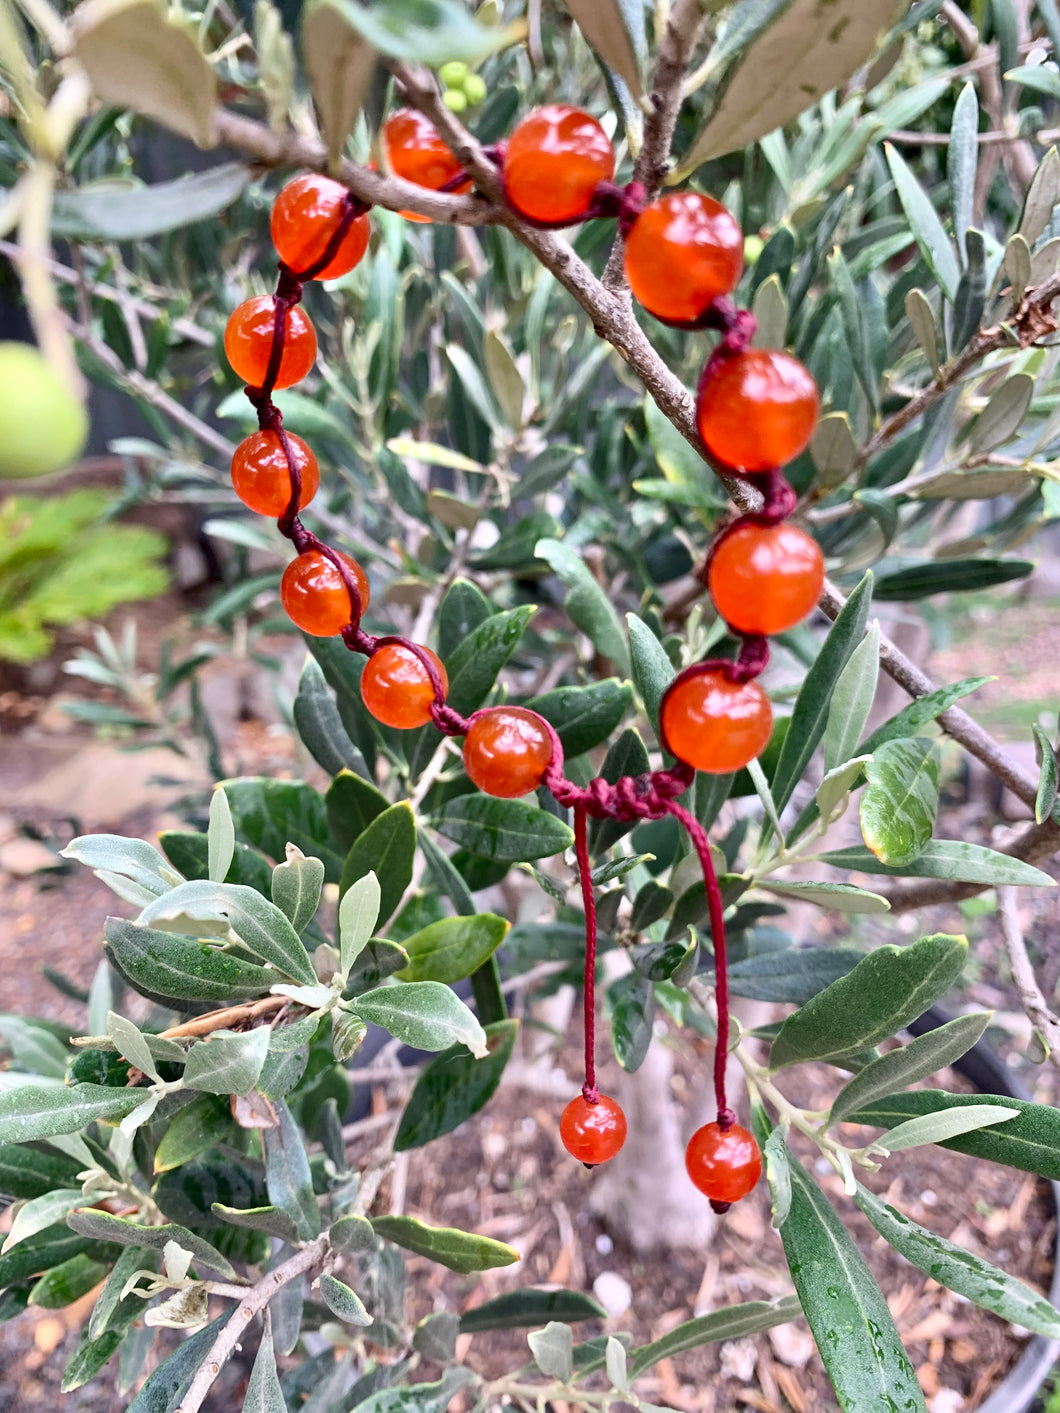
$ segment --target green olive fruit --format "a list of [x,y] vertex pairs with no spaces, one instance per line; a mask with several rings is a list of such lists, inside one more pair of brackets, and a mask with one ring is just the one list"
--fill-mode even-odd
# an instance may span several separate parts
[[756,264],[764,248],[764,242],[760,237],[753,235],[745,236],[744,245],[744,263],[749,267]]
[[85,407],[67,387],[36,347],[21,342],[0,342],[0,479],[17,479],[44,476],[65,468],[79,456],[86,442],[89,426]]
[[468,101],[463,91],[458,89],[446,89],[443,94],[443,102],[453,113],[458,114],[464,112],[468,105]]
[[441,66],[438,72],[440,80],[445,88],[455,89],[461,87],[469,72],[468,65],[461,61],[449,61]]
[[479,74],[469,74],[464,81],[463,90],[468,102],[472,106],[477,106],[483,102],[487,93],[487,85]]

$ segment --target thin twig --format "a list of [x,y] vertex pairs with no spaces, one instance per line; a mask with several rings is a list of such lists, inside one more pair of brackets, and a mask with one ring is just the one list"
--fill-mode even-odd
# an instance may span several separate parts
[[136,370],[127,368],[115,352],[89,329],[75,324],[70,327],[76,338],[95,355],[127,390],[156,407],[175,423],[189,432],[201,442],[230,461],[237,445],[212,428],[164,391],[158,383]]
[[[642,184],[649,200],[658,192],[669,168],[673,137],[683,98],[683,81],[704,21],[704,10],[699,0],[675,0],[658,47],[642,144],[634,167],[634,180]],[[602,279],[603,287],[614,294],[625,290],[624,259],[624,237],[618,231]]]
[[254,1002],[228,1007],[205,1014],[161,1032],[161,1038],[174,1039],[210,1034],[219,1029],[226,1028],[259,1018],[281,1008],[288,1001],[288,997],[271,995]]
[[197,1413],[226,1361],[238,1346],[253,1318],[262,1311],[279,1289],[322,1264],[328,1251],[328,1241],[326,1233],[303,1247],[287,1261],[264,1277],[248,1290],[219,1333],[204,1361],[199,1367],[175,1413]]
[[650,198],[659,190],[669,168],[673,136],[683,99],[682,84],[705,18],[705,10],[700,0],[675,0],[658,48],[650,96],[650,111],[645,121],[643,143],[636,163],[634,177],[644,185]]
[[426,767],[418,779],[414,793],[409,798],[409,805],[415,816],[419,810],[426,796],[442,774],[453,755],[454,749],[448,736],[442,735]]
[[1028,347],[1045,333],[1056,331],[1056,322],[1051,313],[1051,306],[1060,294],[1060,273],[1055,273],[1036,288],[1027,290],[1018,308],[1005,323],[978,332],[959,355],[942,366],[933,381],[890,417],[885,420],[859,451],[857,465],[865,465],[903,430],[921,417],[971,370],[991,353],[1013,346],[1013,333],[1022,347]]
[[[935,147],[948,146],[951,142],[951,134],[947,132],[943,133],[920,132],[913,130],[898,129],[888,132],[887,137],[890,142],[905,145],[927,147]],[[1012,143],[1014,137],[1011,133],[1003,131],[987,131],[976,134],[978,145],[987,146]],[[1034,141],[1041,145],[1048,145],[1060,140],[1060,129],[1044,129],[1034,133]]]
[[[960,707],[953,706],[942,713],[937,719],[942,729],[959,742],[988,768],[992,774],[1025,803],[1033,807],[1037,792],[1037,780],[1030,774],[1022,770],[1006,753],[997,741]],[[914,697],[922,697],[936,690],[938,686],[885,636],[880,636],[880,664],[888,674]],[[819,604],[828,617],[834,620],[845,604],[844,596],[827,580]]]
[[[155,320],[163,317],[163,311],[153,304],[130,293],[118,290],[106,285],[88,282],[82,273],[51,258],[43,263],[53,277],[104,300],[127,306],[141,316]],[[178,318],[172,321],[172,330],[181,337],[204,347],[215,347],[216,336],[187,319]],[[0,254],[16,262],[20,259],[21,249],[18,244],[5,240],[0,240]],[[81,319],[83,325],[88,322],[82,310]]]
[[630,367],[659,408],[681,434],[713,468],[739,510],[757,509],[761,496],[743,478],[712,462],[697,431],[693,396],[658,355],[634,315],[628,293],[609,292],[561,235],[526,225],[504,202],[502,184],[495,163],[443,102],[432,75],[424,75],[404,64],[392,68],[408,100],[429,117],[492,206],[491,222],[505,226],[559,282],[591,318],[596,335],[608,342]]
[[[443,224],[480,225],[495,223],[498,215],[495,205],[474,195],[453,195],[435,192],[393,176],[386,176],[344,159],[335,173],[354,194],[366,202],[393,210],[407,209]],[[278,135],[265,125],[227,110],[223,110],[215,117],[214,134],[219,144],[241,150],[268,168],[285,167],[324,170],[328,167],[326,150],[322,141],[291,133]]]
[[1040,1034],[1049,1060],[1060,1069],[1060,1020],[1050,1008],[1034,974],[1018,919],[1015,887],[999,887],[997,891],[997,914],[1006,951],[1020,1002],[1030,1022]]
[[[381,1114],[371,1115],[343,1126],[342,1132],[343,1140],[347,1144],[388,1125],[392,1121],[393,1115],[387,1112]],[[379,1076],[380,1080],[392,1079],[396,1076]],[[403,1076],[407,1080],[410,1076]]]

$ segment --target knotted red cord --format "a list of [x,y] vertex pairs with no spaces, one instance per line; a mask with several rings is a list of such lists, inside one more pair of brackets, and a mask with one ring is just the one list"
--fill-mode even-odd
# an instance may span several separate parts
[[[669,768],[611,782],[598,777],[581,787],[563,775],[563,749],[554,728],[542,718],[551,738],[554,754],[541,782],[560,804],[573,810],[576,855],[586,922],[584,985],[585,1101],[594,1105],[600,1100],[595,1078],[595,976],[597,922],[587,838],[588,817],[628,822],[674,817],[686,831],[700,861],[705,884],[715,962],[715,991],[718,1017],[713,1079],[719,1128],[726,1130],[736,1122],[725,1093],[729,1032],[728,968],[723,904],[705,828],[677,799],[693,782],[695,771],[679,760]],[[341,219],[316,263],[299,272],[281,263],[274,301],[273,341],[263,385],[244,389],[257,413],[259,428],[276,432],[288,464],[292,496],[277,526],[299,552],[318,551],[336,567],[350,596],[351,619],[340,635],[347,647],[368,657],[385,645],[401,645],[414,653],[426,670],[435,693],[430,715],[438,730],[448,736],[465,735],[470,722],[446,702],[439,672],[423,647],[400,635],[372,636],[361,628],[362,604],[357,583],[346,561],[300,522],[301,473],[280,413],[271,398],[282,360],[288,312],[301,300],[304,283],[324,270],[335,257],[353,220],[369,209],[349,192]],[[729,298],[718,298],[695,323],[683,327],[718,330],[723,335],[704,369],[704,378],[714,362],[748,348],[757,324],[751,312],[738,309]],[[625,235],[643,207],[646,192],[637,182],[621,188],[609,182],[600,184],[592,206],[578,221],[601,215],[614,216]],[[795,506],[795,493],[779,469],[746,476],[763,494],[762,508],[732,523],[747,519],[769,524],[783,520]],[[743,642],[737,660],[709,660],[686,670],[692,672],[721,667],[733,682],[744,682],[760,674],[768,663],[768,643],[764,637],[735,634]],[[705,582],[709,557],[701,572]]]
[[585,1080],[582,1091],[587,1104],[594,1105],[600,1100],[595,1077],[595,1003],[594,999],[597,928],[594,888],[592,882],[587,839],[587,814],[583,804],[574,807],[575,848],[586,921],[586,945],[583,988],[584,1006],[584,1062]]
[[713,862],[708,836],[701,823],[675,800],[668,804],[668,812],[684,827],[699,858],[704,879],[710,920],[715,966],[715,992],[717,1012],[717,1032],[714,1061],[714,1084],[718,1127],[724,1131],[732,1127],[737,1117],[727,1104],[726,1075],[729,1044],[729,1005],[727,944],[724,920],[724,906]]

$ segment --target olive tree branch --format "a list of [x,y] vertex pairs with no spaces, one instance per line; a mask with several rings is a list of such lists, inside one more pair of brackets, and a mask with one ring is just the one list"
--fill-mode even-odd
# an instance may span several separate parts
[[629,295],[608,290],[561,235],[528,225],[505,202],[502,182],[494,161],[445,105],[433,76],[398,63],[392,70],[410,102],[428,116],[486,197],[494,213],[491,222],[506,227],[576,300],[592,321],[595,333],[615,348],[668,419],[720,477],[734,503],[742,510],[756,509],[761,497],[742,478],[712,463],[696,428],[694,400],[686,387],[658,355],[635,317]]
[[[954,706],[941,713],[937,719],[943,729],[986,766],[989,771],[1023,802],[1033,807],[1037,792],[1037,781],[1014,762],[1005,752],[999,743],[960,707]],[[936,690],[936,684],[885,636],[881,636],[879,654],[881,667],[913,697],[925,696]],[[829,618],[835,619],[845,603],[843,596],[827,579],[819,605]]]
[[[643,185],[647,198],[651,199],[659,190],[669,168],[673,136],[684,95],[683,90],[685,75],[704,22],[704,12],[701,0],[677,0],[668,16],[659,40],[641,147],[636,159],[633,179]],[[625,289],[623,254],[625,239],[620,230],[616,236],[602,279],[603,286],[614,294]]]
[[1052,275],[1038,286],[1026,291],[1019,305],[1008,320],[976,333],[959,355],[942,365],[933,381],[895,413],[885,420],[859,451],[856,464],[862,467],[902,431],[916,421],[990,353],[1013,346],[1013,334],[1021,347],[1027,347],[1045,334],[1056,330],[1057,324],[1050,307],[1060,294],[1060,273]]
[[[79,271],[49,258],[44,264],[52,277],[72,286],[82,288],[84,293],[133,311],[138,315],[153,320],[161,318],[164,312],[156,305],[131,293],[94,282],[89,283]],[[173,332],[190,342],[212,349],[215,345],[215,336],[187,318],[176,318],[171,325]],[[0,238],[0,255],[18,263],[22,254],[20,245]],[[87,325],[88,319],[83,317],[81,322]]]
[[[615,348],[634,371],[663,413],[720,477],[734,503],[742,510],[754,509],[759,500],[743,479],[724,470],[711,458],[698,433],[693,397],[654,350],[636,319],[629,298],[606,289],[563,240],[525,225],[505,206],[502,221],[576,299],[593,319],[595,331]],[[1009,758],[998,743],[963,710],[954,706],[939,716],[940,724],[1020,799],[1033,806],[1038,784]],[[401,77],[407,92],[443,132],[443,136],[461,148],[458,154],[475,175],[478,170],[493,189],[487,195],[503,198],[495,167],[442,101],[435,85],[402,68]],[[930,388],[889,421],[894,424],[911,407],[923,402],[909,417],[886,433],[886,441],[943,395],[949,385],[986,354],[1011,342],[1011,335],[1002,327],[981,331],[960,357],[947,366],[949,380],[932,392]],[[1024,298],[1012,321],[1021,343],[1029,343],[1055,325],[1050,306],[1060,293],[1059,273]],[[885,637],[880,646],[881,666],[915,698],[933,692],[937,685]],[[833,621],[845,605],[845,596],[828,580],[821,596],[821,608]]]
[[[454,195],[435,192],[393,176],[386,176],[344,158],[334,173],[356,196],[367,203],[393,210],[407,209],[440,223],[475,226],[498,223],[499,213],[495,204],[475,195]],[[320,171],[328,170],[327,153],[322,141],[290,132],[280,135],[256,120],[222,109],[215,115],[214,132],[218,144],[235,148],[249,155],[264,167],[297,167]]]
[[669,169],[673,136],[683,99],[683,85],[687,69],[704,23],[705,13],[702,0],[675,0],[657,47],[655,66],[649,98],[650,107],[645,121],[643,142],[635,164],[634,179],[645,185],[649,198],[658,191]]
[[226,1361],[236,1348],[253,1318],[264,1310],[268,1303],[280,1288],[323,1264],[330,1250],[326,1233],[303,1247],[284,1263],[266,1275],[242,1295],[239,1303],[217,1336],[207,1356],[199,1367],[175,1413],[197,1413]]
[[1018,921],[1015,889],[1011,887],[997,888],[998,917],[1003,940],[1020,1002],[1030,1022],[1040,1034],[1049,1059],[1054,1066],[1060,1067],[1060,1020],[1049,1006],[1039,985],[1029,958],[1023,934]]

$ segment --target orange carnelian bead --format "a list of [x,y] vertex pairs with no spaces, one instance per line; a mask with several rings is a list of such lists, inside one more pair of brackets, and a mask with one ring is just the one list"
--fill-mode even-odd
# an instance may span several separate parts
[[[275,317],[273,296],[265,295],[251,298],[238,306],[230,316],[226,326],[224,340],[226,355],[236,374],[251,387],[262,387],[266,375],[272,348]],[[315,361],[317,345],[315,332],[309,319],[299,307],[293,306],[286,313],[284,348],[274,388],[281,389],[290,386],[305,377]]]
[[743,234],[736,220],[726,208],[710,197],[692,191],[667,195],[644,208],[630,231],[625,250],[625,270],[632,292],[644,308],[660,319],[677,322],[697,321],[716,298],[730,293],[738,282],[743,266]]
[[[361,690],[364,704],[370,713],[384,725],[400,729],[410,729],[426,725],[431,719],[431,707],[435,699],[434,689],[424,664],[412,649],[400,644],[385,644],[369,657],[362,673]],[[429,648],[421,649],[432,663],[440,677],[443,695],[448,691],[448,679],[443,663]]]
[[766,471],[792,460],[810,443],[819,412],[819,397],[811,374],[799,361],[781,351],[752,349],[713,360],[702,382],[697,401],[697,421],[700,434],[710,453],[728,466],[750,472]]
[[567,105],[549,105],[532,111],[517,125],[507,145],[503,161],[504,184],[509,201],[517,211],[535,221],[546,223],[561,223],[580,219],[588,210],[598,184],[612,179],[615,168],[614,150],[602,126],[589,114]]
[[723,1130],[715,1121],[702,1127],[693,1134],[686,1149],[686,1168],[692,1183],[714,1203],[728,1205],[742,1199],[752,1190],[761,1176],[762,1160],[757,1141],[749,1131],[735,1124]]
[[709,592],[720,615],[739,633],[769,635],[786,631],[807,616],[818,603],[824,580],[824,559],[819,546],[807,533],[789,524],[763,525],[750,521],[736,525],[721,537],[711,557],[708,574]]
[[[300,555],[288,565],[281,582],[281,599],[285,610],[296,626],[312,636],[329,637],[336,635],[352,621],[351,596],[338,568],[319,550],[311,550]],[[369,583],[361,566],[350,557],[339,552],[339,556],[351,572],[358,588],[362,613],[367,608],[370,597]]]
[[472,719],[466,735],[463,753],[465,769],[473,783],[485,793],[502,798],[517,798],[537,789],[552,759],[553,749],[551,737],[544,721],[537,713],[521,707],[497,707],[478,712]]
[[[311,268],[321,259],[344,216],[349,192],[339,183],[315,172],[292,179],[282,188],[273,206],[270,225],[272,240],[281,260],[296,274]],[[312,278],[321,280],[336,279],[358,265],[367,248],[370,230],[367,214],[355,216],[349,225],[336,252],[325,268]]]
[[676,679],[665,695],[661,711],[660,723],[667,749],[680,760],[700,771],[722,774],[739,770],[759,755],[769,741],[772,728],[772,710],[768,698],[755,682],[733,683],[722,668],[709,668],[688,673]]
[[[278,433],[271,428],[257,431],[240,443],[233,456],[231,470],[233,485],[240,500],[256,513],[273,517],[281,517],[289,507],[292,491],[290,470],[285,452]],[[304,507],[314,498],[319,486],[319,467],[313,452],[301,438],[291,433],[285,433],[300,480],[299,510]]]
[[[388,162],[394,174],[417,185],[436,191],[448,186],[462,171],[462,165],[446,144],[429,119],[416,110],[402,109],[392,115],[385,123],[382,131]],[[471,188],[469,179],[452,190],[466,191]]]
[[561,1143],[572,1156],[590,1167],[612,1159],[621,1149],[627,1136],[627,1122],[623,1111],[617,1102],[602,1093],[595,1104],[591,1104],[580,1094],[565,1107],[560,1122]]

